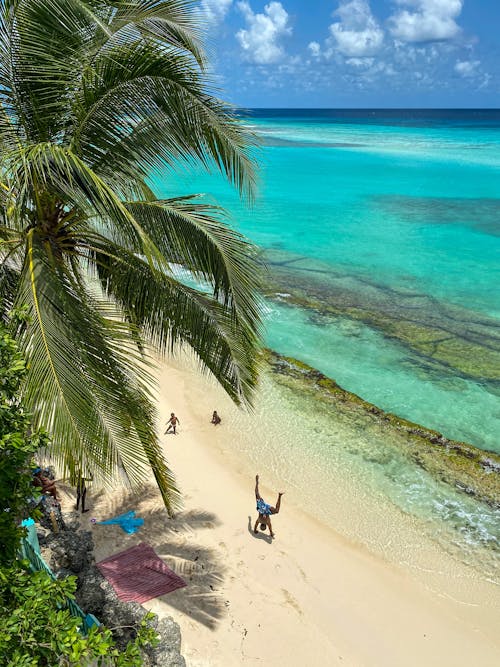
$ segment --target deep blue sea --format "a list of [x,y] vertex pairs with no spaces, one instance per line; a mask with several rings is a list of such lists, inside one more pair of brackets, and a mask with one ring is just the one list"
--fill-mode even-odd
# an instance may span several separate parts
[[480,447],[500,451],[500,110],[395,110],[261,109],[248,112],[241,119],[262,139],[260,184],[256,202],[250,209],[220,177],[191,172],[164,178],[156,185],[164,195],[200,192],[228,208],[234,224],[264,250],[272,284],[266,327],[267,346],[302,360],[321,370],[347,389],[389,411]]

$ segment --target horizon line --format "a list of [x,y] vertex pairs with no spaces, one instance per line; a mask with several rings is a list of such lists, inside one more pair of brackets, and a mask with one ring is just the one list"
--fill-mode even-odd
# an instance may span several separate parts
[[242,109],[265,110],[281,110],[285,109],[290,110],[363,110],[386,111],[398,111],[402,110],[423,111],[500,111],[500,107],[285,107],[281,106],[277,107],[261,107],[241,106]]

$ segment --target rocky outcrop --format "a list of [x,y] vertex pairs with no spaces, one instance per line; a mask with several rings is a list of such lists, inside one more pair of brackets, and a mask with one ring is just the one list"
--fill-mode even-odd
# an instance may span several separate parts
[[479,449],[467,443],[457,441],[446,438],[442,434],[389,413],[370,403],[353,393],[345,390],[334,381],[317,370],[298,360],[267,350],[266,357],[277,382],[304,394],[309,394],[316,403],[318,409],[322,407],[339,415],[346,415],[368,431],[390,435],[386,442],[393,441],[399,452],[405,453],[415,463],[440,480],[494,508],[500,508],[500,455]]
[[[38,535],[43,558],[58,577],[72,575],[77,577],[76,601],[83,610],[96,616],[102,624],[111,630],[118,647],[124,647],[134,636],[137,628],[147,612],[142,606],[136,603],[124,603],[118,599],[112,587],[95,566],[92,535],[89,531],[79,530],[71,515],[64,515],[66,529],[54,534],[42,528]],[[144,667],[185,667],[185,661],[181,654],[181,638],[179,625],[171,618],[156,619],[152,622],[159,637],[159,646],[144,651],[143,662]]]

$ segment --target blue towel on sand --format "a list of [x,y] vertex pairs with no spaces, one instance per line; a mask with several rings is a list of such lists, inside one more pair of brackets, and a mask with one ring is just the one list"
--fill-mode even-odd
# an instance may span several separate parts
[[135,511],[131,511],[108,520],[97,522],[100,525],[109,525],[116,524],[120,526],[125,533],[131,534],[135,533],[144,523],[144,519],[135,517]]

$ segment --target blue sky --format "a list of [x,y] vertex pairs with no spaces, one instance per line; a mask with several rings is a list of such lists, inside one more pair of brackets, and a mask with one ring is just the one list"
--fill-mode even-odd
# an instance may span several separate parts
[[225,98],[239,105],[249,107],[500,107],[500,0],[280,0],[199,0],[198,9],[209,33],[209,46],[216,76]]

